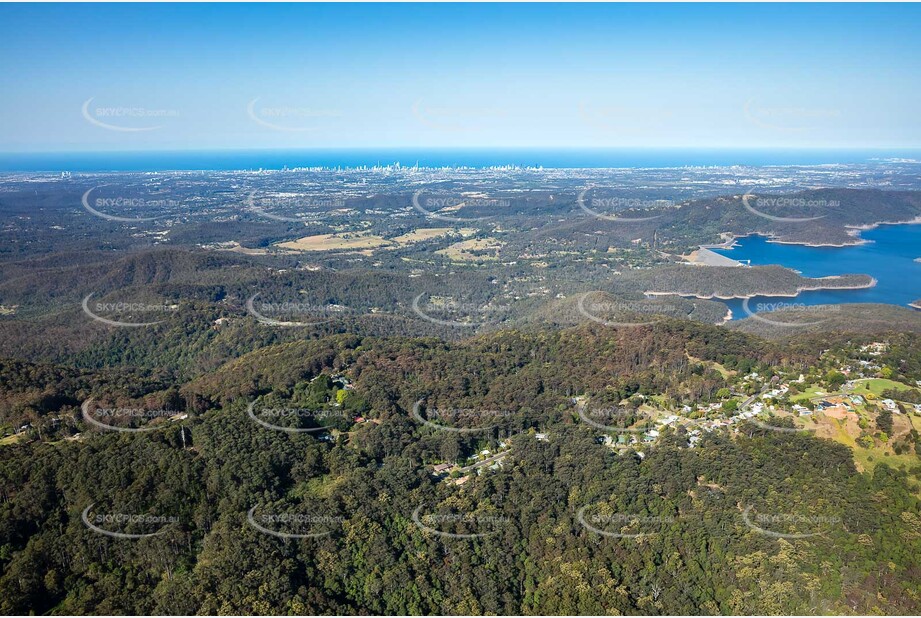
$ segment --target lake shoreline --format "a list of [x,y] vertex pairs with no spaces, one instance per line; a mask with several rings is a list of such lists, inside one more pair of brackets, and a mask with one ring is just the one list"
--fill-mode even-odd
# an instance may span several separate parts
[[[648,291],[643,293],[648,296],[664,296],[673,295],[704,300],[742,300],[755,298],[760,296],[769,297],[775,297],[794,298],[798,296],[803,292],[830,290],[853,290],[868,289],[877,285],[878,281],[875,277],[870,277],[870,281],[864,285],[840,286],[800,286],[795,293],[787,293],[759,292],[746,295],[732,295],[726,296],[717,294],[705,295],[701,295],[692,293],[672,292]],[[826,277],[816,278],[816,280],[841,278],[838,276],[830,276]]]
[[726,232],[731,238],[719,244],[709,245],[701,245],[701,248],[732,250],[737,246],[736,240],[754,236],[760,236],[767,239],[768,243],[783,245],[795,245],[818,248],[843,248],[861,246],[877,241],[867,240],[860,237],[861,232],[873,230],[881,226],[896,225],[916,225],[921,224],[921,214],[913,219],[904,221],[883,221],[862,225],[846,225],[847,234],[855,238],[855,242],[845,243],[824,243],[782,240],[775,234],[770,233],[754,232],[738,235]]

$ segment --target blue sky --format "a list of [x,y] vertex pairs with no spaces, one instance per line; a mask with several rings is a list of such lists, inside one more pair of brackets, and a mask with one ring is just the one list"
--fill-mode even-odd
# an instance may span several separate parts
[[916,5],[654,5],[418,5],[3,5],[0,13],[0,151],[160,150],[230,148],[468,147],[756,147],[889,148],[921,146],[921,66],[920,7]]

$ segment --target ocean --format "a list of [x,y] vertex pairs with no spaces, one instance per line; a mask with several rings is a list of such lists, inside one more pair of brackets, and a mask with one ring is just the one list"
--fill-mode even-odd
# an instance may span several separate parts
[[508,165],[526,167],[565,168],[659,168],[723,166],[774,166],[846,164],[868,164],[889,159],[921,159],[921,150],[717,149],[423,149],[394,148],[382,149],[244,150],[50,153],[0,153],[0,172],[64,172],[223,170],[276,170],[299,167],[359,167],[399,163],[404,166],[481,168]]

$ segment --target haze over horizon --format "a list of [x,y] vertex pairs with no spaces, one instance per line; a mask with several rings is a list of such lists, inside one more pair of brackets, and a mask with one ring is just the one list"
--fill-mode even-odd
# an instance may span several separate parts
[[148,151],[233,149],[434,148],[746,148],[907,149],[921,146],[921,133],[916,118],[921,69],[915,62],[921,47],[914,29],[920,9],[915,5],[365,5],[359,13],[348,5],[235,5],[216,8],[205,5],[97,6],[3,5],[0,9],[0,60],[5,95],[0,102],[0,153]]

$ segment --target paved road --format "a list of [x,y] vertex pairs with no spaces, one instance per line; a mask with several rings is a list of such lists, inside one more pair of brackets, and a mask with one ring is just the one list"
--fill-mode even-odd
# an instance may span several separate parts
[[460,468],[459,469],[460,472],[466,472],[474,470],[474,469],[488,465],[500,460],[510,453],[511,449],[505,451],[492,456],[488,458],[466,467]]
[[761,390],[757,393],[751,396],[740,405],[739,410],[746,411],[751,404],[761,395],[767,392],[772,386],[768,384],[763,386]]

